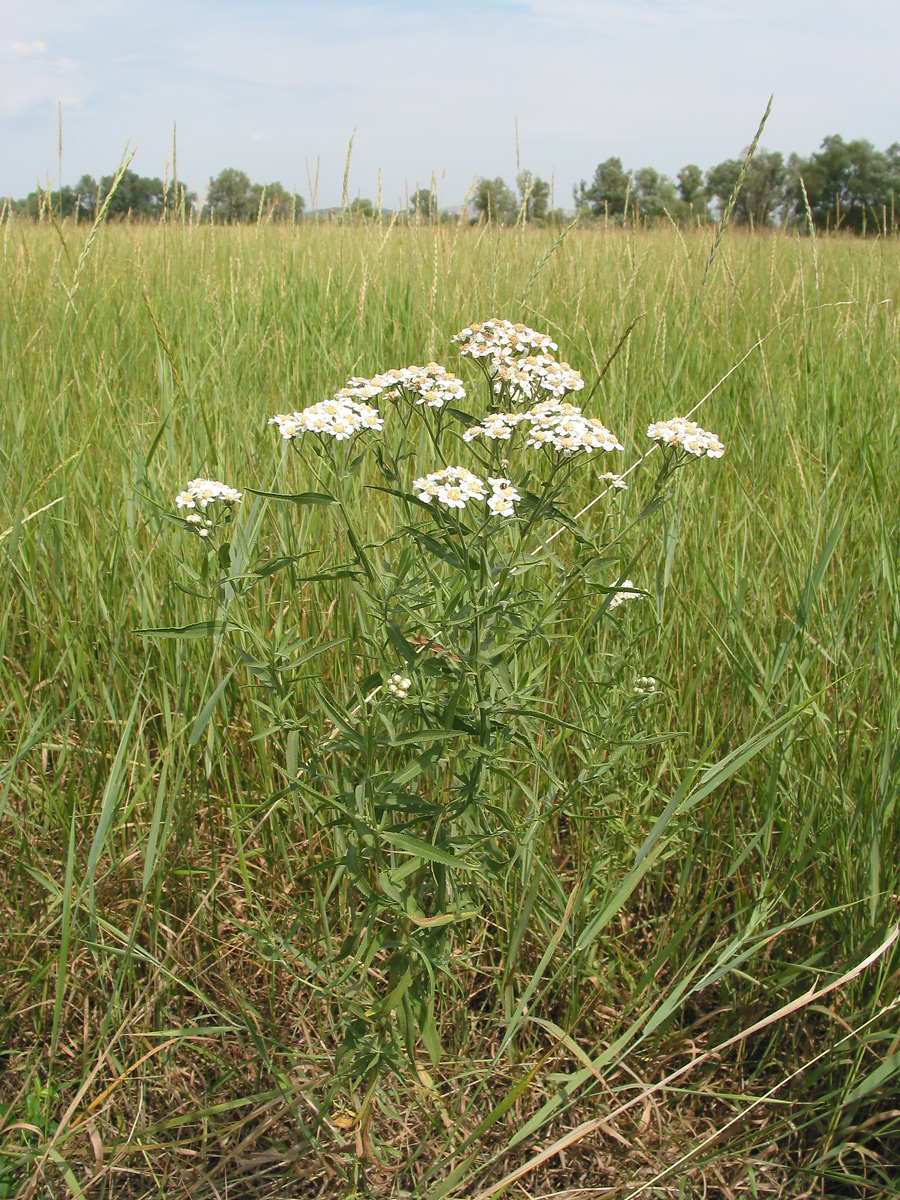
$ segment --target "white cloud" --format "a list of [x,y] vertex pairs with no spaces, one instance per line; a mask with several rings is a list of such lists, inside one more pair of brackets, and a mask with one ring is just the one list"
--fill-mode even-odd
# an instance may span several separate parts
[[9,49],[14,55],[27,56],[46,53],[47,47],[43,41],[39,40],[35,40],[29,43],[21,41],[12,41],[9,45]]
[[[29,50],[28,54],[13,50],[14,57],[8,59],[0,76],[0,116],[16,116],[37,108],[56,109],[57,102],[69,107],[81,104],[80,67],[76,61],[65,56],[45,56],[45,47],[42,51]],[[34,42],[32,46],[45,44]]]

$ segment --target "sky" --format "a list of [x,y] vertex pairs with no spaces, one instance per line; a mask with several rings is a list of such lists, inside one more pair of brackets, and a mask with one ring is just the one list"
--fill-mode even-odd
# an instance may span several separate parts
[[771,150],[813,152],[827,134],[866,138],[882,149],[900,139],[900,2],[889,0],[775,0],[363,0],[153,0],[0,0],[0,194],[18,197],[59,178],[59,113],[62,127],[61,182],[113,173],[126,147],[134,150],[133,171],[163,178],[176,144],[178,176],[201,195],[210,177],[233,165],[260,182],[277,180],[323,207],[340,203],[350,136],[349,196],[379,197],[386,207],[405,207],[407,192],[435,181],[441,207],[460,205],[475,176],[502,176],[512,185],[519,166],[552,181],[556,206],[572,207],[572,187],[613,154],[632,170],[648,164],[671,176],[690,161],[705,168],[739,153],[750,142],[772,93],[774,106],[760,144]]

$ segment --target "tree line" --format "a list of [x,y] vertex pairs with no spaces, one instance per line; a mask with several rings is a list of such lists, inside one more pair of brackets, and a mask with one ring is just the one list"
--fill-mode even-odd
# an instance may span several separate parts
[[49,207],[57,217],[93,220],[96,214],[104,209],[108,218],[159,220],[163,215],[196,214],[200,219],[224,223],[250,222],[260,220],[288,221],[301,217],[306,204],[303,197],[286,189],[279,181],[262,184],[252,182],[247,174],[234,168],[227,168],[210,180],[202,198],[180,181],[164,181],[158,177],[144,177],[126,168],[115,187],[115,175],[104,175],[98,181],[89,175],[82,175],[75,187],[65,186],[56,190],[37,189],[22,200],[12,202],[12,211],[38,220]]
[[[818,228],[866,233],[895,231],[895,208],[900,207],[900,141],[881,151],[865,139],[844,140],[840,135],[828,135],[818,151],[806,157],[758,148],[748,167],[730,219],[748,228],[812,224]],[[113,219],[159,219],[165,215],[182,215],[219,224],[261,221],[296,221],[305,214],[305,199],[278,182],[255,184],[244,171],[228,167],[210,180],[201,198],[182,183],[144,177],[126,169],[113,191],[115,176],[82,176],[75,186],[35,192],[11,204],[12,211],[38,219],[49,209],[57,216],[93,220],[100,210]],[[582,180],[572,189],[575,208],[586,219],[617,223],[704,222],[719,218],[733,193],[744,163],[743,157],[725,160],[704,171],[696,164],[687,164],[673,179],[652,167],[626,168],[618,156],[598,164],[590,181]],[[550,183],[526,169],[518,174],[513,188],[500,177],[478,177],[467,204],[475,219],[510,225],[517,222],[558,223],[569,219],[565,210],[552,208]],[[454,220],[457,214],[439,210],[434,191],[419,187],[408,199],[405,217],[419,221]],[[378,215],[371,200],[360,197],[329,214],[338,219],[364,219]]]
[[[825,137],[819,150],[807,157],[792,152],[786,160],[780,152],[758,149],[748,167],[731,219],[740,226],[761,227],[814,224],[819,229],[850,230],[858,233],[895,231],[895,209],[900,208],[900,141],[880,152],[866,139],[845,140],[838,134]],[[661,218],[707,220],[722,213],[733,193],[744,164],[743,158],[727,159],[704,172],[694,163],[681,168],[674,181],[649,166],[629,172],[615,156],[598,165],[589,185],[583,179],[573,192],[576,206],[592,216],[624,220],[630,215],[646,221]]]

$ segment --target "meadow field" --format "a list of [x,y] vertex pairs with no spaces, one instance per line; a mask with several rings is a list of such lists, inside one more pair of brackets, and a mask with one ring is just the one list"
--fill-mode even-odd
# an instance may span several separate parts
[[[628,1197],[900,1197],[900,1052],[897,799],[900,762],[900,495],[900,240],[727,231],[707,271],[713,230],[323,223],[251,227],[37,224],[8,218],[0,227],[0,761],[0,1196],[73,1197]],[[533,565],[502,576],[513,614],[521,588],[534,624],[507,623],[492,650],[446,580],[475,561],[424,534],[432,514],[398,495],[434,464],[422,414],[375,397],[386,428],[359,436],[362,458],[296,455],[267,421],[333,395],[349,378],[437,360],[478,391],[478,365],[458,356],[453,334],[494,316],[548,332],[587,385],[572,398],[616,434],[624,450],[583,456],[570,472],[568,508],[521,536]],[[241,488],[229,550],[210,557],[176,510],[175,495],[200,475]],[[726,447],[659,482],[646,426],[701,404],[694,418]],[[395,803],[362,814],[375,758],[390,769]],[[394,664],[413,682],[394,710],[373,695]],[[580,511],[605,489],[602,473],[632,468],[627,489]],[[441,616],[412,594],[427,583],[449,606]],[[626,575],[641,596],[610,605]],[[357,866],[363,847],[382,864],[377,877]],[[471,688],[473,722],[456,711]]]

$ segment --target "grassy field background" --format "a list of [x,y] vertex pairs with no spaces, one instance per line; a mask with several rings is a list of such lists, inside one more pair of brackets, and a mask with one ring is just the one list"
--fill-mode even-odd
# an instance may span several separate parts
[[[0,1196],[479,1196],[521,1168],[514,1196],[900,1196],[898,944],[838,987],[748,1032],[814,987],[825,989],[882,946],[897,922],[900,699],[898,680],[900,241],[727,234],[682,341],[709,255],[710,231],[549,230],[300,223],[296,228],[63,227],[6,221],[0,229],[0,655]],[[696,414],[727,445],[724,459],[698,465],[651,536],[635,582],[654,596],[593,625],[590,596],[573,598],[571,638],[548,664],[545,695],[558,714],[610,740],[603,764],[578,734],[547,734],[553,759],[571,784],[470,928],[439,1014],[445,1057],[412,1080],[385,1080],[372,1133],[380,1165],[358,1159],[351,1116],[360,1098],[333,1091],[336,1015],[315,984],[317,963],[343,937],[340,889],[308,867],[329,857],[327,832],[295,803],[270,803],[286,782],[285,752],[258,681],[238,667],[198,736],[197,715],[237,660],[208,642],[148,639],[135,631],[201,620],[199,601],[175,583],[186,540],[163,516],[188,478],[206,473],[240,487],[310,488],[298,461],[284,461],[267,417],[329,396],[349,377],[434,358],[457,370],[452,333],[495,314],[548,331],[591,386],[631,323],[636,324],[590,404],[625,445],[624,465],[645,452],[647,422],[690,409],[742,359]],[[362,668],[353,651],[353,611],[334,587],[291,589],[280,575],[259,603],[259,621],[291,627],[305,646],[349,632],[351,642],[318,660],[332,688],[349,693]],[[669,825],[657,858],[619,901],[643,841],[680,786],[765,732],[760,750]],[[266,545],[320,547],[328,534],[320,515],[263,513]],[[389,534],[391,510],[358,482],[359,518],[371,540]],[[608,461],[584,468],[578,500],[591,500]],[[635,676],[656,676],[661,690],[638,703],[630,691]],[[579,936],[610,905],[612,917],[585,950]],[[575,1130],[567,1147],[541,1162],[540,1151]]]

